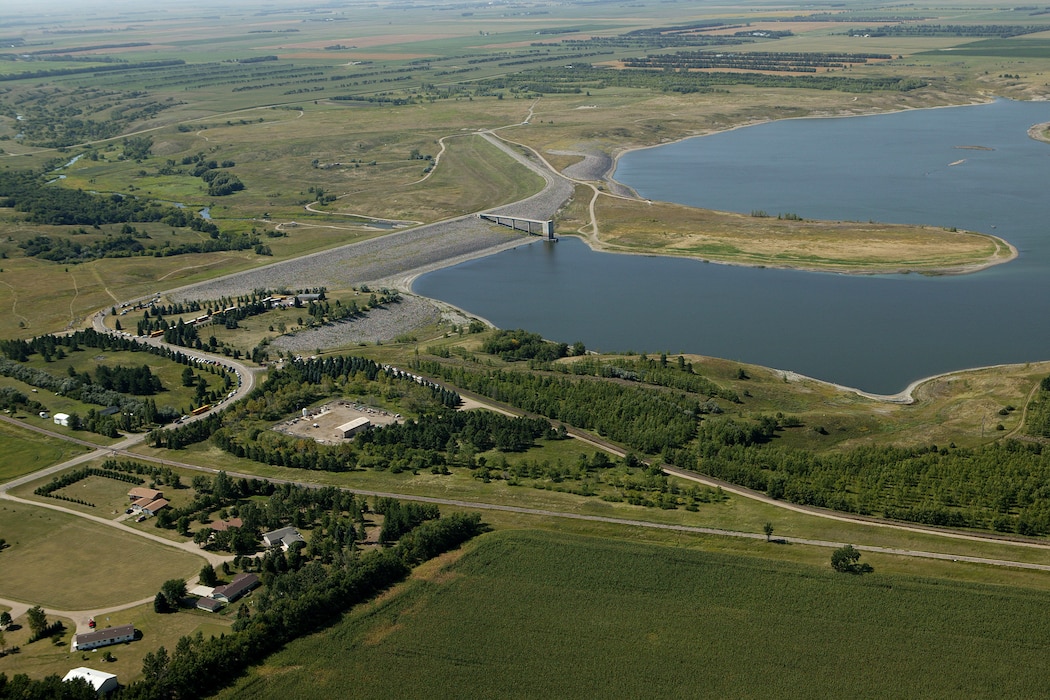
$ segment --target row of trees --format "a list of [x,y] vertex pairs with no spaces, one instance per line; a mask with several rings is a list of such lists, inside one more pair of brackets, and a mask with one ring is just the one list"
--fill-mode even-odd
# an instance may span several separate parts
[[654,54],[643,57],[631,57],[622,59],[625,66],[632,69],[647,68],[652,69],[697,70],[726,69],[752,71],[774,71],[816,73],[818,68],[842,68],[849,65],[864,64],[871,60],[889,60],[893,56],[885,54],[766,52],[680,51],[672,54]]
[[479,88],[502,89],[534,93],[542,92],[541,85],[556,86],[559,92],[573,87],[583,90],[611,87],[648,89],[666,92],[686,93],[709,92],[720,86],[743,85],[765,88],[802,88],[840,91],[850,93],[865,93],[879,91],[908,91],[924,87],[925,81],[912,78],[880,77],[849,77],[843,74],[827,75],[773,75],[751,72],[677,72],[655,69],[612,70],[575,64],[570,68],[563,67],[540,68],[487,79],[478,82]]

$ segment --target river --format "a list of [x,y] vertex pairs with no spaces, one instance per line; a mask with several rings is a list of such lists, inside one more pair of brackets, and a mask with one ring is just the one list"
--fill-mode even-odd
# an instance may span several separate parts
[[996,233],[1019,248],[1020,259],[976,274],[944,277],[912,275],[858,276],[734,267],[678,259],[596,253],[576,239],[530,245],[422,276],[413,291],[450,302],[506,328],[522,327],[565,342],[583,341],[590,349],[691,352],[780,368],[877,393],[895,393],[915,379],[955,369],[1050,358],[1050,197],[1050,146],[1027,137],[1029,126],[1050,120],[1050,104],[999,100],[990,104],[838,119],[800,119],[763,124],[626,154],[619,163],[616,178],[648,198],[745,213],[755,210],[817,218],[930,224]]

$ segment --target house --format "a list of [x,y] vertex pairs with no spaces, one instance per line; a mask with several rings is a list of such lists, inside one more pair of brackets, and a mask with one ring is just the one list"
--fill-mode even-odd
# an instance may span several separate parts
[[224,602],[210,597],[200,597],[196,603],[196,608],[202,610],[213,613],[219,611],[225,604]]
[[73,651],[88,650],[134,640],[135,634],[134,625],[127,624],[75,635],[73,643]]
[[135,487],[128,491],[128,497],[133,501],[141,499],[147,499],[147,503],[163,497],[162,491],[143,487]]
[[148,515],[154,515],[160,510],[168,506],[170,502],[163,498],[158,498],[151,500],[144,498],[140,498],[132,502],[131,507],[132,511],[142,513]]
[[345,439],[352,437],[358,433],[368,430],[371,426],[369,418],[361,417],[341,425],[336,428],[337,436]]
[[267,547],[273,547],[280,546],[283,551],[287,551],[292,543],[297,542],[305,542],[305,540],[297,530],[293,527],[286,527],[275,531],[263,534],[262,536],[264,543]]
[[159,498],[141,507],[141,511],[148,515],[156,515],[157,512],[169,505],[169,501],[163,498]]
[[69,427],[69,415],[64,413],[57,413],[53,415],[53,420],[55,424],[60,426]]
[[232,603],[259,585],[260,581],[257,575],[250,573],[242,573],[233,579],[231,583],[223,586],[216,587],[211,594],[211,598],[223,603]]
[[66,682],[79,678],[86,681],[94,688],[97,695],[102,695],[107,694],[117,689],[119,684],[116,675],[84,667],[78,667],[69,671],[62,680]]
[[220,532],[243,527],[243,520],[240,518],[231,518],[228,520],[216,520],[211,522],[209,526],[214,532]]

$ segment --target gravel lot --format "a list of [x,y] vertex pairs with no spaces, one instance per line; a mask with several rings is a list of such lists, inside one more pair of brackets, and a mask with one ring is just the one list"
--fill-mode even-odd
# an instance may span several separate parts
[[365,317],[352,321],[335,323],[276,338],[270,345],[275,348],[301,354],[313,353],[319,348],[324,349],[364,342],[370,343],[385,342],[414,329],[437,321],[441,315],[439,309],[427,299],[413,296],[404,296],[400,303],[389,304],[384,307],[371,310]]

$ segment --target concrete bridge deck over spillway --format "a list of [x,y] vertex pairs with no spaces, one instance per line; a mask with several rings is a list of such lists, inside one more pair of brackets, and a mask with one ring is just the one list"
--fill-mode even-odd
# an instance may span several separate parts
[[485,212],[477,214],[479,218],[531,234],[535,233],[541,235],[546,235],[548,240],[552,241],[557,240],[554,233],[554,224],[553,220],[536,220],[518,217],[497,214]]

